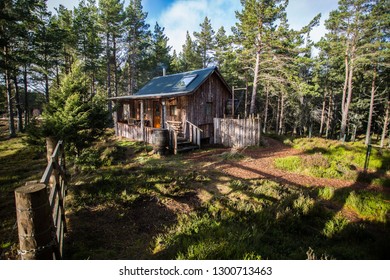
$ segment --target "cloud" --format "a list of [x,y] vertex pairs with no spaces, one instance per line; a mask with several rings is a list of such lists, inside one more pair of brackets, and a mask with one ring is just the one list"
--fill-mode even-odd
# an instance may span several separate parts
[[194,31],[200,31],[200,25],[206,16],[210,19],[213,28],[215,33],[222,25],[228,33],[231,27],[236,23],[235,11],[241,9],[240,1],[223,0],[189,0],[187,1],[176,1],[165,9],[157,20],[161,26],[165,27],[165,33],[169,39],[169,43],[178,53],[182,51],[182,46],[185,42],[186,32],[189,31],[192,38]]

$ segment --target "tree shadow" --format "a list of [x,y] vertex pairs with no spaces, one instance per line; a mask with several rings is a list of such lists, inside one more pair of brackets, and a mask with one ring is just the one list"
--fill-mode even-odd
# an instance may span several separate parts
[[[211,220],[201,225],[196,224],[196,235],[189,235],[188,232],[178,233],[160,255],[166,258],[211,259],[235,259],[250,258],[283,259],[328,258],[345,259],[390,259],[390,229],[388,225],[389,219],[388,213],[385,221],[381,221],[362,218],[352,209],[348,200],[352,193],[379,192],[369,187],[371,182],[365,178],[366,174],[359,173],[357,180],[349,186],[341,188],[335,188],[332,197],[326,199],[319,196],[320,187],[310,187],[290,181],[281,177],[277,178],[272,174],[253,169],[243,165],[236,161],[230,161],[229,165],[246,170],[262,178],[277,181],[286,190],[287,195],[280,199],[259,195],[244,186],[236,189],[253,199],[264,199],[270,201],[260,211],[246,208],[241,210],[227,199],[218,200],[232,215],[216,215],[217,222]],[[232,180],[240,180],[250,185],[250,180],[229,174]],[[223,197],[227,195],[215,188],[214,192]],[[210,213],[204,209],[204,217],[209,217]],[[309,255],[310,249],[314,249],[315,254]],[[364,178],[366,184],[361,184]]]
[[107,205],[102,205],[95,207],[86,207],[67,215],[68,225],[70,232],[67,236],[65,247],[65,259],[149,259],[154,258],[150,249],[150,244],[156,235],[163,232],[164,227],[172,225],[176,220],[176,215],[169,209],[152,197],[143,196],[121,209],[115,206]]
[[[98,182],[87,182],[73,190],[74,194],[79,197],[78,205],[73,205],[68,217],[70,232],[66,240],[66,259],[173,259],[177,258],[194,259],[290,259],[305,259],[310,248],[314,250],[316,258],[356,259],[390,259],[389,237],[390,233],[388,223],[370,221],[362,219],[357,215],[345,218],[348,198],[352,192],[374,192],[368,188],[370,182],[362,185],[363,173],[352,185],[335,190],[331,198],[325,199],[319,196],[319,187],[311,187],[290,181],[287,177],[280,177],[245,166],[238,161],[223,161],[234,167],[244,169],[262,179],[243,179],[233,174],[220,176],[208,166],[201,168],[196,164],[201,160],[208,160],[204,154],[184,156],[183,160],[193,157],[196,163],[190,161],[177,168],[170,166],[169,162],[146,161],[152,165],[123,169],[103,171]],[[200,188],[210,193],[210,198],[206,203],[198,198]],[[154,254],[152,246],[158,236],[161,250]],[[198,175],[209,176],[209,180],[196,179]],[[269,186],[265,185],[268,180],[278,182]],[[229,186],[223,190],[218,186]],[[185,175],[190,169],[193,174]],[[123,200],[122,193],[127,199]],[[169,204],[167,200],[175,202]]]

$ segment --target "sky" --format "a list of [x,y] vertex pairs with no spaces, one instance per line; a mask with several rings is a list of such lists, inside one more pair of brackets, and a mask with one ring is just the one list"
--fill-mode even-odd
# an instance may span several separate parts
[[[165,33],[169,39],[168,44],[179,53],[182,49],[182,45],[184,44],[187,30],[189,31],[191,36],[194,31],[200,31],[200,26],[206,15],[210,20],[213,28],[215,32],[223,25],[228,34],[237,21],[234,12],[242,9],[240,0],[142,0],[143,11],[148,13],[147,22],[152,27],[149,29],[153,31],[156,21],[161,26],[165,28]],[[319,26],[314,28],[311,34],[312,40],[316,42],[326,33],[324,22],[328,18],[329,12],[336,9],[338,0],[289,0],[289,4],[287,8],[287,14],[290,27],[294,29],[299,29],[309,23],[318,13],[322,14]],[[78,5],[79,0],[47,0],[48,8],[52,11],[61,4],[69,9],[73,9],[73,7]],[[124,0],[126,8],[128,4],[129,0]]]

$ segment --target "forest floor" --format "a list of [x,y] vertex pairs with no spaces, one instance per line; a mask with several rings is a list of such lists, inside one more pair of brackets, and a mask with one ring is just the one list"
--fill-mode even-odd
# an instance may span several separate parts
[[[274,166],[275,159],[291,156],[298,156],[302,158],[307,156],[302,150],[296,149],[284,144],[280,141],[267,137],[263,137],[263,143],[265,143],[265,147],[258,149],[249,148],[239,152],[247,158],[240,161],[226,162],[212,162],[210,156],[207,154],[196,155],[196,154],[189,155],[188,158],[197,161],[211,162],[210,167],[214,167],[231,176],[242,179],[269,179],[281,183],[293,185],[319,187],[327,187],[331,186],[335,188],[342,188],[349,187],[355,189],[373,189],[388,192],[390,189],[375,185],[370,182],[361,182],[354,180],[348,180],[328,178],[321,178],[299,174],[292,172],[287,172]],[[222,149],[218,152],[223,153],[229,149]],[[212,151],[211,154],[215,155],[218,151]]]
[[[80,157],[78,171],[73,170],[71,183],[66,200],[66,213],[68,229],[65,240],[65,259],[308,259],[388,259],[390,255],[390,189],[373,181],[320,178],[279,169],[275,165],[275,160],[287,157],[310,157],[305,151],[288,146],[277,140],[263,137],[264,147],[251,147],[238,151],[221,147],[210,147],[186,154],[162,156],[153,154],[150,147],[138,142],[133,142],[115,138],[111,132]],[[43,160],[31,165],[25,161],[30,158],[36,161],[38,156],[29,157],[21,138],[11,139],[1,137],[0,173],[4,178],[1,190],[2,221],[0,235],[3,258],[16,258],[17,233],[13,227],[15,219],[12,192],[21,182],[41,175],[38,168],[43,170]],[[9,169],[24,165],[21,178],[17,172],[9,178]],[[12,143],[18,144],[11,151]]]

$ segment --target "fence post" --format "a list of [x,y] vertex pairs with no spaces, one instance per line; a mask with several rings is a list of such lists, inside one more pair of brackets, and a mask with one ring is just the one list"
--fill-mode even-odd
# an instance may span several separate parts
[[19,253],[22,260],[30,260],[34,259],[45,260],[53,259],[53,243],[51,223],[51,211],[49,203],[46,185],[36,183],[17,188],[15,191],[15,197],[17,217],[18,232],[20,247]]

